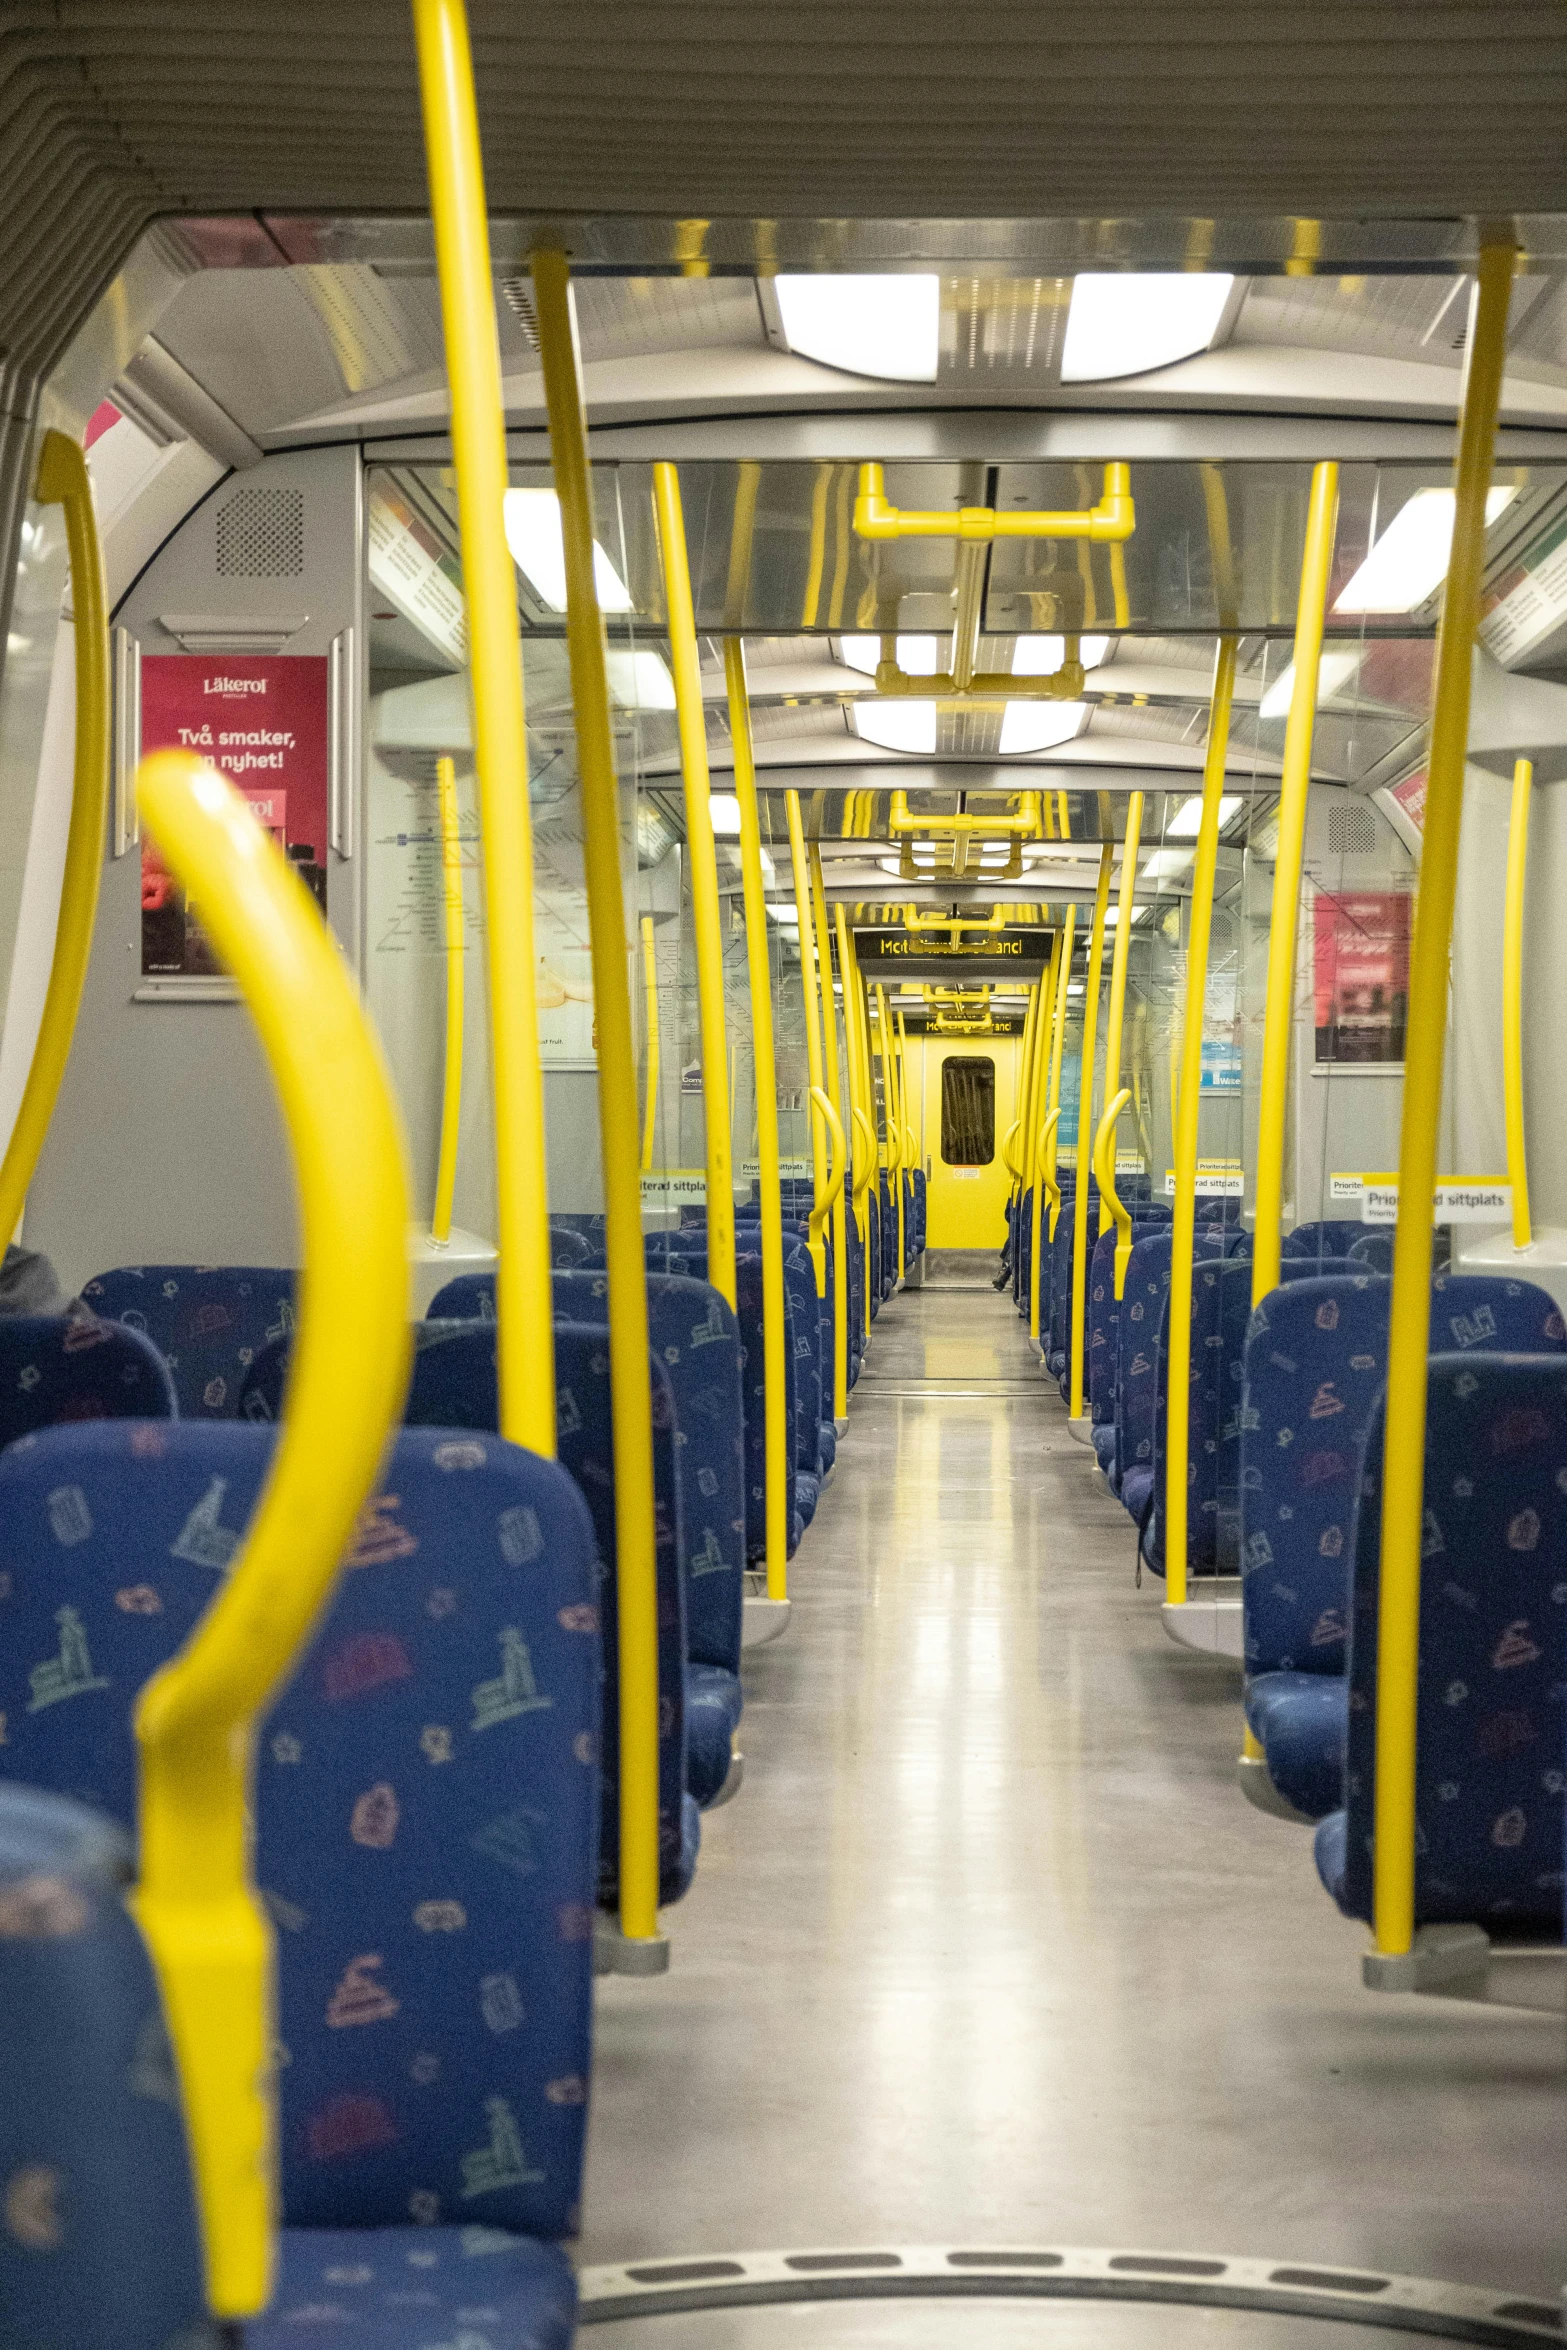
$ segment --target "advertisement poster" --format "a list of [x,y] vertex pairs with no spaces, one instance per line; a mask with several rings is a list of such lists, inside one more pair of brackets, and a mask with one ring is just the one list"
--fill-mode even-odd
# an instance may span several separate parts
[[[227,775],[325,909],[330,748],[327,660],[324,656],[144,655],[141,666],[142,751],[176,748],[195,751]],[[149,838],[142,843],[142,974],[144,978],[211,977],[221,970],[199,926],[199,911],[186,901]]]
[[1233,966],[1209,972],[1205,997],[1200,1086],[1202,1093],[1238,1095],[1242,1092],[1243,1072],[1237,1017],[1237,974]]
[[1393,787],[1390,795],[1398,804],[1414,828],[1423,833],[1427,792],[1427,771],[1421,768]]
[[1315,1058],[1318,1065],[1398,1065],[1404,1058],[1413,899],[1406,892],[1318,893],[1313,906],[1313,959]]

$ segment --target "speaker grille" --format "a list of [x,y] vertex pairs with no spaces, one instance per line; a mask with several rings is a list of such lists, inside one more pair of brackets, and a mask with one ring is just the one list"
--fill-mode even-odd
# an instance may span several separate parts
[[304,572],[304,495],[298,488],[256,486],[237,492],[216,514],[216,572],[225,577],[267,578],[298,577]]
[[1361,803],[1331,807],[1328,812],[1327,843],[1329,854],[1356,858],[1374,853],[1377,843],[1377,825],[1372,811]]

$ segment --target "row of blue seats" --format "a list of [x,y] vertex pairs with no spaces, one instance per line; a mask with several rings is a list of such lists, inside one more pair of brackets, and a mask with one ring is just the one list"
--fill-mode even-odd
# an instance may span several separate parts
[[[1347,1915],[1370,1919],[1377,1605],[1380,1557],[1380,1419],[1391,1297],[1392,1233],[1331,1220],[1285,1237],[1280,1285],[1252,1309],[1249,1237],[1231,1228],[1198,1229],[1190,1364],[1188,1558],[1195,1573],[1240,1573],[1248,1719],[1276,1793],[1301,1817],[1316,1821],[1318,1873]],[[1528,1281],[1440,1272],[1433,1282],[1425,1556],[1452,1562],[1422,1590],[1417,1915],[1421,1923],[1477,1921],[1495,1932],[1560,1934],[1562,1921],[1562,1696],[1567,1587],[1559,1578],[1567,1461],[1567,1325],[1551,1297]],[[1114,1299],[1113,1233],[1098,1239],[1089,1284],[1093,1432],[1100,1468],[1137,1524],[1141,1558],[1161,1573],[1171,1231],[1145,1219],[1135,1231],[1123,1297]]]

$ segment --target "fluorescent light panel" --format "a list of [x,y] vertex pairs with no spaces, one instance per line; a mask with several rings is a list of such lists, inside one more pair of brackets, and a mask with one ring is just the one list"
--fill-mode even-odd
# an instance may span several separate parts
[[934,700],[912,698],[860,701],[853,706],[854,725],[861,738],[883,748],[899,752],[930,755],[935,752],[937,736],[937,707]]
[[[1424,602],[1444,579],[1449,561],[1455,514],[1455,492],[1449,488],[1421,489],[1406,501],[1335,600],[1334,611],[1355,614],[1400,614],[1410,612]],[[1486,525],[1494,522],[1517,494],[1513,486],[1498,486],[1487,492]]]
[[[1200,796],[1187,798],[1165,826],[1165,838],[1195,838],[1201,829],[1202,801]],[[1219,803],[1219,822],[1221,829],[1241,806],[1241,798],[1237,795],[1223,795]]]
[[661,655],[649,649],[629,650],[610,648],[606,655],[606,676],[612,696],[622,707],[645,710],[673,710],[677,706],[672,676]]
[[735,794],[711,793],[709,802],[712,828],[715,835],[737,837],[741,830],[741,812],[739,799]]
[[[503,508],[505,533],[510,553],[542,604],[554,612],[565,612],[568,603],[560,506],[556,492],[547,488],[509,488],[504,495]],[[631,594],[601,545],[594,541],[594,571],[600,609],[608,614],[633,611]]]
[[1088,714],[1088,705],[1083,702],[1046,702],[1008,701],[1003,712],[999,743],[1000,753],[1012,755],[1033,753],[1054,747],[1074,737],[1079,733]]
[[[1030,635],[1019,636],[1015,641],[1011,673],[1016,676],[1050,675],[1059,670],[1065,658],[1065,638],[1060,635]],[[1080,638],[1080,658],[1085,669],[1093,669],[1102,661],[1109,642],[1108,636],[1093,635]]]
[[940,332],[940,278],[932,273],[889,275],[779,275],[771,281],[790,351],[844,371],[885,380],[933,382],[937,372]]
[[[935,674],[940,666],[939,652],[944,640],[934,635],[918,634],[899,634],[896,639],[896,656],[899,667],[908,675],[930,676]],[[845,665],[866,675],[874,675],[881,657],[881,640],[878,635],[847,635],[840,639],[840,654]]]
[[1220,273],[1085,273],[1075,278],[1063,347],[1062,382],[1111,380],[1164,367],[1206,349],[1217,328],[1233,284],[1232,275]]
[[[1348,650],[1328,650],[1321,655],[1318,672],[1317,707],[1330,701],[1338,691],[1356,676],[1364,658],[1364,648]],[[1265,720],[1288,719],[1295,683],[1295,666],[1292,660],[1264,694],[1258,709],[1259,718]]]

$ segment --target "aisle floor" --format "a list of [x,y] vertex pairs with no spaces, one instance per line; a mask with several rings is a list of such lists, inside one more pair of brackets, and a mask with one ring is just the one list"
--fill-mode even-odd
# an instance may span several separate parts
[[956,1286],[902,1294],[883,1309],[835,1475],[793,1568],[796,1605],[786,1638],[747,1657],[743,1793],[706,1822],[698,1881],[666,1921],[674,1949],[667,1979],[601,1984],[583,2263],[728,2249],[895,2244],[1075,2245],[1224,2253],[1377,2268],[1555,2298],[1562,2280],[1567,2131],[1561,2024],[1542,2017],[1370,1995],[1358,1985],[1363,1929],[1340,1918],[1317,1886],[1308,1831],[1257,1814],[1234,1787],[1239,1681],[1232,1667],[1173,1648],[1160,1628],[1158,1584],[1135,1587],[1132,1531],[1037,1369],[1008,1297]]

